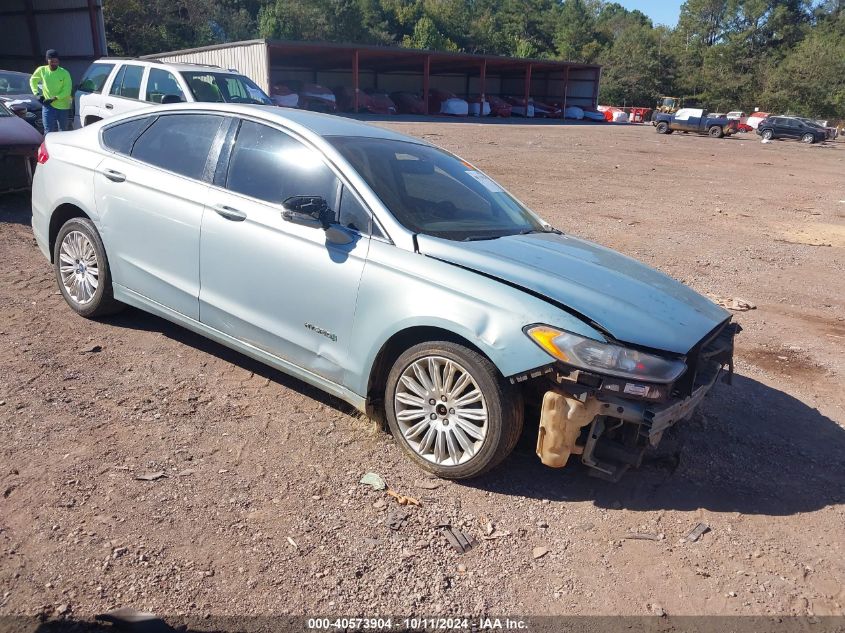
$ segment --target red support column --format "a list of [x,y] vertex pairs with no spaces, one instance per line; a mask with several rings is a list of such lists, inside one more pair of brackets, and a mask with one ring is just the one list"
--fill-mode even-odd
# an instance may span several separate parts
[[425,114],[428,115],[429,113],[429,89],[430,67],[430,56],[426,55],[424,59],[423,93],[423,98],[425,106]]
[[98,20],[94,0],[88,0],[88,7],[92,38],[93,45],[94,57],[98,58],[102,56],[100,35],[99,36]]
[[528,111],[530,94],[532,65],[529,63],[526,68],[525,81],[525,93],[524,100],[525,112],[526,118],[528,115]]
[[357,114],[359,110],[359,50],[355,49],[353,52],[353,66],[352,70],[353,92],[353,108],[355,113]]
[[483,105],[486,98],[486,75],[487,61],[485,58],[482,62],[480,76],[480,84],[481,106],[481,113],[483,116]]
[[561,118],[565,120],[565,112],[567,105],[568,92],[569,76],[569,72],[570,68],[568,64],[565,68],[564,80],[563,95],[563,110]]

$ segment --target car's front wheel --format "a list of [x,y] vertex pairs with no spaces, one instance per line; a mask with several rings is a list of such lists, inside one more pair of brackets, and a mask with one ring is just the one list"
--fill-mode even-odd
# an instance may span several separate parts
[[761,135],[764,140],[768,141],[772,140],[773,136],[773,134],[772,130],[767,129],[763,131]]
[[411,347],[396,360],[388,376],[385,395],[385,411],[390,430],[405,452],[421,467],[443,478],[462,479],[478,476],[497,465],[511,453],[522,431],[523,411],[521,393],[504,378],[490,360],[473,350],[453,342],[437,341],[422,343]]
[[721,138],[724,134],[723,127],[716,125],[709,127],[709,136],[715,138]]
[[802,136],[802,142],[807,144],[811,144],[815,143],[815,137],[813,134],[807,133]]
[[113,297],[110,271],[103,244],[93,223],[88,218],[71,218],[60,228],[54,247],[54,269],[59,288],[63,296],[72,309],[82,316],[90,318],[112,314],[125,307]]
[[659,122],[656,127],[656,129],[657,133],[664,134],[668,133],[669,129],[669,128],[668,124],[664,121],[663,122]]

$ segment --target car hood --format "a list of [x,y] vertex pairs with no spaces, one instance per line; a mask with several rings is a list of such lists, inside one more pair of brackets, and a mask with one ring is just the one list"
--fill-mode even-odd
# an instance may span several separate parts
[[0,117],[0,147],[37,146],[41,144],[43,137],[34,127],[18,116],[12,115]]
[[683,284],[662,273],[620,253],[584,240],[552,233],[539,233],[468,242],[458,242],[422,235],[417,237],[420,253],[487,275],[542,296],[592,322],[619,342],[684,355],[729,316],[728,312]]

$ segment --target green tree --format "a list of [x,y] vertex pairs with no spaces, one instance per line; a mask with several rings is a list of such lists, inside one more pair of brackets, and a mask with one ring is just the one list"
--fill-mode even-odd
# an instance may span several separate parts
[[564,0],[558,16],[554,39],[555,47],[560,59],[585,62],[593,61],[599,53],[601,48],[600,44],[596,41],[595,26],[596,19],[583,0]]

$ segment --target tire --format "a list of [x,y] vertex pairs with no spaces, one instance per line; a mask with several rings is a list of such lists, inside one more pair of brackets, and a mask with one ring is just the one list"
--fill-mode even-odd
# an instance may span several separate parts
[[813,134],[807,133],[802,136],[801,141],[806,144],[814,144],[816,141],[815,137]]
[[68,304],[76,313],[86,318],[93,318],[117,313],[125,306],[114,299],[109,265],[102,241],[94,225],[89,219],[76,217],[69,220],[62,226],[57,236],[53,253],[55,275],[60,291]]
[[765,129],[761,134],[762,138],[767,141],[768,141],[772,140],[773,136],[773,131],[769,129]]
[[666,134],[670,131],[668,124],[664,121],[660,121],[662,122],[657,123],[656,128],[657,133],[662,134]]
[[[453,342],[436,341],[418,344],[410,348],[397,359],[388,375],[385,393],[385,413],[391,433],[405,452],[420,467],[444,479],[466,479],[479,476],[496,466],[510,454],[518,441],[523,425],[523,404],[520,391],[503,377],[490,360],[473,350]],[[462,399],[469,400],[463,408],[452,406]],[[454,413],[463,409],[465,416]],[[479,398],[472,400],[475,393],[481,394]]]
[[722,126],[714,125],[709,128],[708,133],[710,137],[715,138],[721,138],[725,135]]

